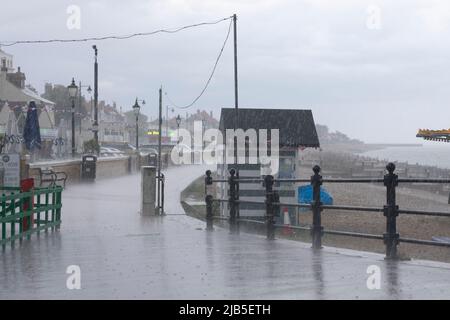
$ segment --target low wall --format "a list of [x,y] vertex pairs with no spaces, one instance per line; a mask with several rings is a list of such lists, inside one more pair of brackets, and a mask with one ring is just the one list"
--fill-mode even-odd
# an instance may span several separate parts
[[[96,166],[96,178],[99,179],[110,177],[115,177],[125,175],[136,171],[137,167],[137,157],[132,155],[127,156],[112,158],[98,158]],[[55,161],[32,163],[29,169],[29,176],[34,178],[39,182],[39,168],[44,169],[50,167],[56,172],[64,172],[68,175],[67,183],[75,183],[81,181],[81,160],[63,160],[61,161]]]
[[109,177],[120,176],[128,174],[132,172],[137,167],[131,167],[130,156],[123,156],[125,157],[109,158],[100,158],[97,160],[96,173],[96,178],[99,179]]
[[68,175],[67,182],[69,183],[76,182],[80,181],[81,169],[81,160],[64,160],[60,161],[39,162],[30,164],[29,172],[29,176],[34,178],[37,182],[39,179],[39,168],[44,169],[50,167],[56,172],[64,172]]
[[[141,166],[148,165],[148,159],[134,155],[127,155],[119,157],[102,157],[97,159],[96,170],[96,178],[98,179],[121,176],[129,174],[133,172],[139,171]],[[39,168],[44,169],[50,167],[56,172],[64,172],[68,175],[67,183],[73,183],[80,182],[81,178],[81,159],[79,160],[66,160],[42,162],[38,162],[30,164],[28,173],[30,177],[35,178],[37,183],[39,183]],[[162,159],[162,168],[166,168],[167,166],[172,165],[168,155],[163,154]]]

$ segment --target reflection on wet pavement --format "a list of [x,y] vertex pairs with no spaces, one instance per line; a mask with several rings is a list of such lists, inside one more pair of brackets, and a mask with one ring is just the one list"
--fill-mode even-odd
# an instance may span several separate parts
[[[267,241],[262,237],[248,234],[230,235],[227,230],[217,228],[213,233],[205,232],[205,223],[183,215],[179,200],[179,193],[195,178],[203,174],[205,167],[193,166],[188,168],[174,168],[166,171],[166,210],[169,215],[162,217],[142,217],[138,215],[140,182],[138,175],[98,181],[94,184],[69,186],[63,193],[62,227],[60,231],[36,236],[13,249],[0,253],[0,299],[78,299],[115,298],[182,299],[387,299],[450,298],[450,265],[434,263],[394,262],[385,261],[381,255],[326,248],[320,252],[314,252],[308,244],[285,240]],[[81,269],[81,290],[69,290],[66,286],[66,268],[70,265],[78,265]],[[381,290],[369,290],[365,284],[369,275],[365,272],[370,265],[378,265],[381,270]]]

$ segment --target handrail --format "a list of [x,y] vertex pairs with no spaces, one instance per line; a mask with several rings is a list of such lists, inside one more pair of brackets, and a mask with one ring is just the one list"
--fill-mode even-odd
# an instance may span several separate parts
[[[212,216],[212,202],[229,203],[230,217],[222,220],[229,220],[231,233],[238,232],[239,228],[238,223],[243,222],[267,225],[267,239],[275,239],[275,228],[287,227],[275,223],[275,217],[279,215],[280,207],[287,207],[306,208],[312,210],[313,222],[310,227],[296,226],[289,226],[289,228],[303,230],[311,230],[313,249],[321,249],[322,239],[324,234],[381,240],[386,244],[386,257],[390,259],[397,259],[397,246],[400,242],[445,247],[450,247],[450,243],[400,237],[397,231],[396,221],[398,214],[450,217],[450,212],[426,211],[420,210],[400,209],[396,203],[395,192],[399,183],[450,183],[450,179],[416,178],[399,178],[394,172],[396,166],[390,162],[386,167],[388,173],[382,178],[342,179],[324,179],[320,174],[321,168],[315,165],[313,169],[314,175],[309,179],[276,179],[269,174],[263,178],[247,178],[239,177],[234,169],[230,169],[230,177],[226,179],[212,179],[210,170],[206,172],[205,184],[207,211],[207,229],[212,231],[212,219],[219,219]],[[324,205],[320,198],[320,186],[324,183],[382,183],[386,188],[387,203],[380,207],[355,206],[347,205]],[[386,233],[381,235],[346,231],[324,229],[321,223],[321,214],[322,210],[338,210],[347,211],[383,213],[386,219]],[[278,191],[274,189],[274,183],[288,183],[309,182],[313,190],[313,197],[311,203],[285,203],[280,201]],[[262,183],[265,190],[265,201],[239,199],[239,183]],[[239,208],[241,204],[259,205],[266,208],[264,221],[239,218]],[[211,185],[218,182],[229,183],[229,199],[218,199],[213,197]]]
[[[385,179],[381,178],[323,178],[322,181],[324,183],[383,183]],[[398,183],[440,183],[444,184],[449,183],[450,185],[450,179],[442,179],[438,178],[434,179],[426,178],[398,178]],[[304,178],[302,179],[275,179],[272,181],[279,183],[308,183],[312,180]],[[239,179],[235,179],[235,182],[240,183],[262,183],[265,179],[257,178],[248,178],[240,177]],[[229,181],[226,179],[213,179],[212,182],[215,183],[225,183]]]
[[54,187],[42,188],[37,187],[25,192],[20,192],[20,188],[12,187],[2,187],[1,189],[12,193],[8,195],[3,194],[0,198],[1,203],[0,218],[0,223],[1,233],[0,244],[4,250],[9,242],[13,247],[17,239],[21,241],[25,238],[29,239],[33,233],[47,232],[48,229],[54,230],[60,226],[61,222],[61,207],[62,209],[61,197],[63,188],[59,186]]
[[437,246],[444,247],[450,247],[450,243],[440,242],[436,241],[424,240],[419,239],[403,238],[399,238],[399,240],[400,242],[416,244],[427,245]]

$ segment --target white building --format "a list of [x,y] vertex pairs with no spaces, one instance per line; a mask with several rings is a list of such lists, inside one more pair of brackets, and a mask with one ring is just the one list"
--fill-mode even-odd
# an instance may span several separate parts
[[13,56],[0,50],[0,131],[4,133],[10,112],[13,112],[17,120],[18,131],[22,132],[25,121],[28,104],[33,100],[36,104],[38,111],[41,131],[42,147],[40,152],[42,157],[49,157],[52,152],[53,141],[55,132],[54,125],[54,112],[53,110],[55,103],[41,97],[33,90],[26,86],[26,77],[19,67],[14,73],[13,62]]
[[4,69],[9,73],[14,72],[13,63],[13,56],[10,54],[3,52],[0,47],[0,68]]
[[[100,145],[117,144],[127,144],[129,141],[129,133],[127,129],[127,124],[125,120],[125,116],[119,111],[115,105],[111,106],[102,101],[100,101],[98,105],[98,136]],[[84,141],[92,139],[92,130],[91,132],[94,116],[94,110],[92,109],[90,113],[90,117],[83,118],[82,129],[82,137],[80,140]]]

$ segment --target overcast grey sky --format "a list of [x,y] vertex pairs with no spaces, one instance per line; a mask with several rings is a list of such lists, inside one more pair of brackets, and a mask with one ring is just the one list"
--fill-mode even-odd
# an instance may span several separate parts
[[[149,31],[222,18],[237,13],[238,19],[239,92],[240,107],[292,108],[311,108],[317,122],[368,142],[422,142],[414,137],[418,128],[450,128],[450,2],[427,0],[372,1],[296,0],[154,0],[103,0],[93,1],[71,0],[11,1],[1,0],[0,40],[19,40],[61,38],[77,38]],[[116,102],[126,110],[130,109],[136,96],[148,102],[143,113],[156,117],[159,85],[179,105],[187,104],[197,96],[208,77],[228,29],[227,21],[216,25],[187,30],[176,34],[164,34],[119,41],[109,40],[96,43],[99,49],[99,99]],[[87,84],[93,84],[93,43],[18,45],[2,49],[15,57],[14,63],[26,72],[28,82],[42,92],[45,81],[68,85],[72,77]],[[188,112],[204,109],[213,110],[218,117],[221,107],[234,105],[232,37],[230,38],[208,91]],[[77,5],[81,10],[81,29],[68,30],[68,5]],[[372,7],[379,8],[379,21]]]

